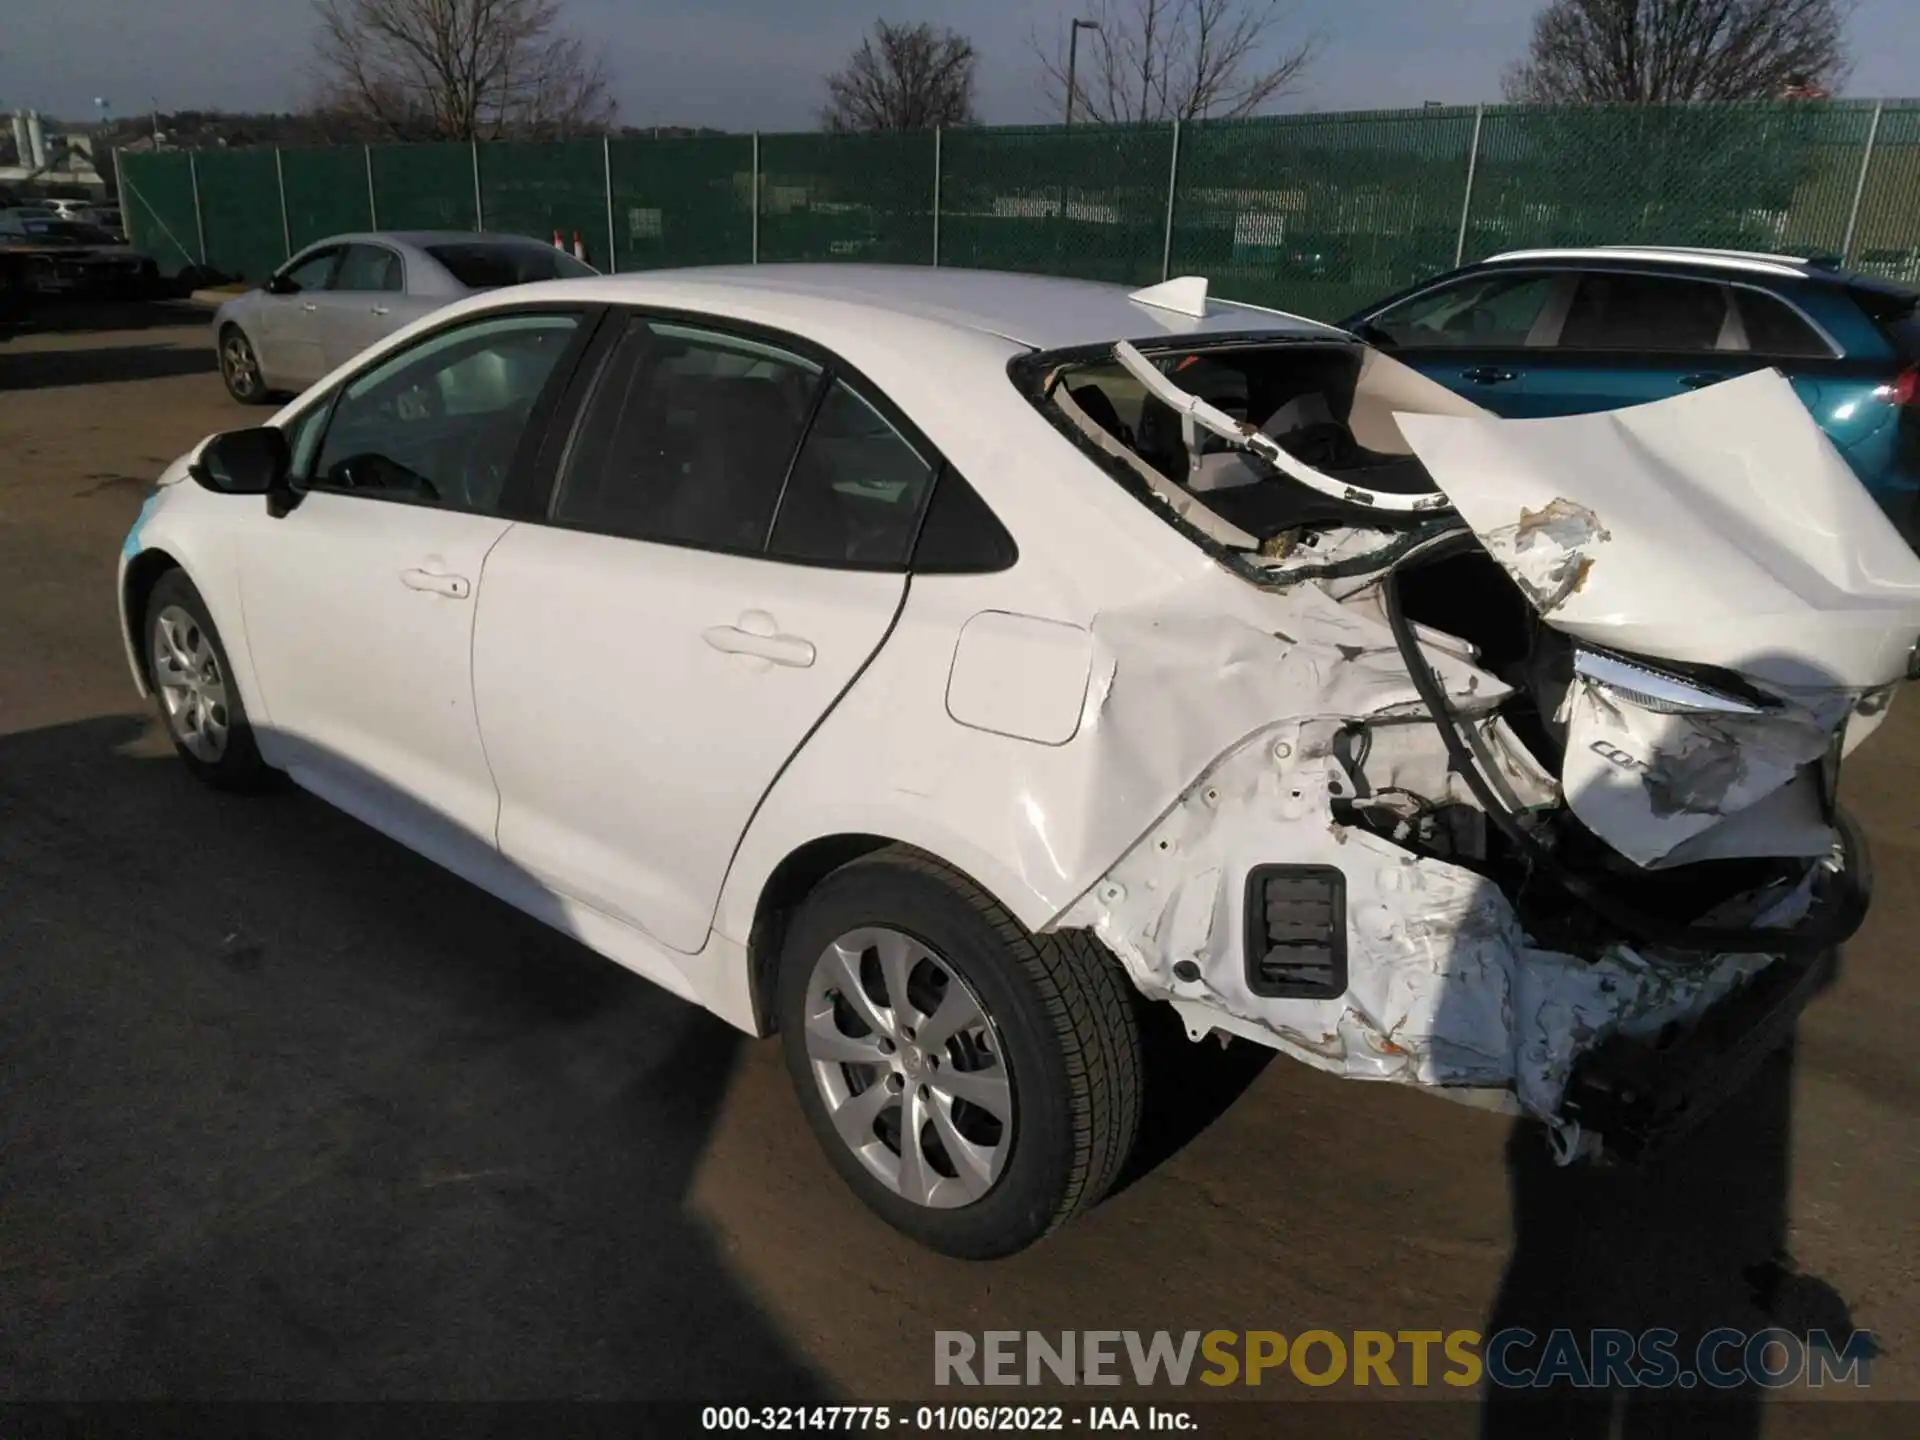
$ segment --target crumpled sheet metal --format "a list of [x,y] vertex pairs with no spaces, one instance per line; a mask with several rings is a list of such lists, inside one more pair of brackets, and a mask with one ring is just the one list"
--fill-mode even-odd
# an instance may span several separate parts
[[[1491,881],[1459,866],[1417,857],[1373,833],[1334,825],[1329,805],[1347,783],[1330,754],[1334,721],[1270,726],[1222,757],[1060,922],[1090,928],[1118,955],[1143,993],[1174,1003],[1196,1038],[1215,1028],[1261,1041],[1333,1074],[1435,1088],[1511,1092],[1515,1107],[1561,1127],[1560,1106],[1574,1061],[1615,1029],[1640,1034],[1700,1012],[1769,962],[1769,956],[1730,956],[1700,968],[1666,965],[1621,946],[1595,961],[1540,949],[1522,932],[1509,902]],[[1242,927],[1246,876],[1256,865],[1275,862],[1337,866],[1347,878],[1349,984],[1344,996],[1327,1000],[1276,999],[1254,995],[1247,985]],[[1182,981],[1173,968],[1185,960],[1198,968],[1197,977]]]
[[1558,629],[1632,653],[1736,668],[1769,686],[1860,691],[1900,679],[1920,623],[1920,563],[1782,375],[1766,369],[1659,402],[1600,413],[1524,421],[1401,412],[1394,418],[1418,457],[1464,519]]
[[1640,866],[1654,868],[1688,842],[1761,802],[1796,779],[1804,767],[1820,760],[1835,742],[1837,726],[1798,710],[1767,716],[1656,713],[1626,700],[1603,685],[1576,676],[1560,712],[1569,732],[1561,779],[1570,807],[1587,827]]
[[[1103,612],[1093,622],[1094,658],[1080,730],[1100,784],[1089,791],[1086,817],[1078,829],[1090,845],[1110,835],[1111,847],[1089,873],[1096,875],[1200,773],[1249,735],[1277,721],[1426,714],[1386,625],[1332,599],[1316,586],[1304,584],[1281,597],[1247,587],[1244,610],[1236,615],[1156,604]],[[1460,657],[1435,649],[1429,656],[1453,704],[1465,715],[1483,713],[1511,693],[1506,686]],[[1068,831],[1054,817],[1018,843],[1061,845]],[[1059,867],[1058,853],[1018,856],[1031,874]]]

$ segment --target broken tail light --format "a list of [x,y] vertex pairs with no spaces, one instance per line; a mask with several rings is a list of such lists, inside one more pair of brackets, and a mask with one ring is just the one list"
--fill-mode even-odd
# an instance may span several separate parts
[[1779,708],[1779,702],[1750,686],[1739,676],[1721,674],[1694,676],[1584,646],[1576,648],[1573,664],[1575,674],[1606,687],[1621,698],[1656,714],[1764,715]]
[[1253,994],[1267,998],[1330,999],[1344,995],[1348,982],[1345,877],[1337,867],[1275,864],[1254,867],[1247,878],[1245,902],[1245,957],[1247,985]]

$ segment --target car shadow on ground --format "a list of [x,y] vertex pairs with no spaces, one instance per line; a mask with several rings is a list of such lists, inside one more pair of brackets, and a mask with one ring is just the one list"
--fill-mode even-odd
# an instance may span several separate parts
[[0,350],[0,391],[19,391],[140,381],[214,372],[218,366],[211,345],[198,346],[158,343],[106,348]]
[[0,1040],[8,1101],[0,1110],[0,1236],[8,1299],[0,1315],[0,1393],[9,1399],[458,1398],[820,1398],[822,1385],[736,1282],[685,1198],[743,1040],[728,1027],[299,792],[240,799],[200,788],[137,720],[98,720],[0,737]]
[[[1720,1329],[1747,1337],[1778,1328],[1805,1345],[1811,1332],[1822,1331],[1838,1346],[1854,1328],[1848,1302],[1825,1281],[1800,1273],[1787,1248],[1791,1152],[1793,1051],[1790,1045],[1772,1054],[1745,1088],[1681,1142],[1640,1165],[1601,1169],[1556,1166],[1542,1132],[1530,1124],[1516,1125],[1507,1147],[1515,1246],[1483,1332],[1489,1337],[1518,1326],[1541,1342],[1519,1344],[1511,1352],[1514,1365],[1545,1373],[1549,1338],[1556,1329],[1570,1331],[1588,1356],[1592,1331],[1611,1328],[1638,1337],[1659,1328],[1676,1333],[1670,1349],[1684,1371],[1694,1371],[1702,1341]],[[1489,1388],[1481,1433],[1490,1440],[1698,1437],[1702,1440],[1754,1440],[1763,1432],[1763,1386],[1742,1379],[1722,1390],[1706,1382],[1637,1390],[1603,1382],[1581,1390],[1564,1377],[1548,1389]],[[1741,1346],[1730,1343],[1713,1358],[1723,1372],[1741,1366]]]
[[36,302],[26,320],[0,323],[0,340],[41,334],[69,335],[207,325],[211,319],[210,310],[181,300],[155,299],[151,300],[59,300]]

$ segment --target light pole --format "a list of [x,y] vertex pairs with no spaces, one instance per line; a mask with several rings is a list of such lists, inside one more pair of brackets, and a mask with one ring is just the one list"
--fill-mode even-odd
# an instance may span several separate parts
[[1078,35],[1082,29],[1097,31],[1101,28],[1098,22],[1075,17],[1070,23],[1069,62],[1065,103],[1065,119],[1064,128],[1070,130],[1076,93],[1077,51]]
[[[1063,140],[1070,134],[1077,83],[1077,53],[1078,35],[1082,29],[1097,31],[1101,28],[1098,22],[1075,17],[1070,22],[1069,58],[1063,132]],[[1063,173],[1060,194],[1060,223],[1058,233],[1063,248],[1067,226],[1068,204],[1068,181]],[[1063,145],[1063,160],[1070,164],[1070,150]]]

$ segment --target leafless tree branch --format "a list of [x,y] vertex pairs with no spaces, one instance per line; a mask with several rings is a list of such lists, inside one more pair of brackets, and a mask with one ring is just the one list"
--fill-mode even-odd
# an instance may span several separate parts
[[1813,86],[1835,89],[1849,69],[1843,32],[1851,0],[1554,0],[1537,16],[1526,57],[1508,71],[1503,86],[1509,99],[1533,103],[1675,103],[1779,98],[1791,89]]
[[[1083,31],[1073,81],[1073,114],[1102,124],[1248,116],[1294,90],[1319,51],[1313,38],[1280,45],[1278,32],[1293,15],[1285,0],[1083,0],[1078,12],[1098,25],[1097,31]],[[1071,34],[1049,41],[1031,40],[1042,69],[1042,89],[1052,107],[1064,113],[1068,87]]]
[[558,138],[604,131],[615,112],[600,65],[577,39],[558,33],[561,0],[313,0],[320,27],[317,49],[323,110],[395,140],[489,140],[503,138]]
[[975,123],[973,95],[977,57],[971,41],[953,31],[939,31],[927,23],[895,24],[880,20],[841,70],[827,77],[828,101],[821,118],[826,130],[838,132],[871,132],[926,129]]

